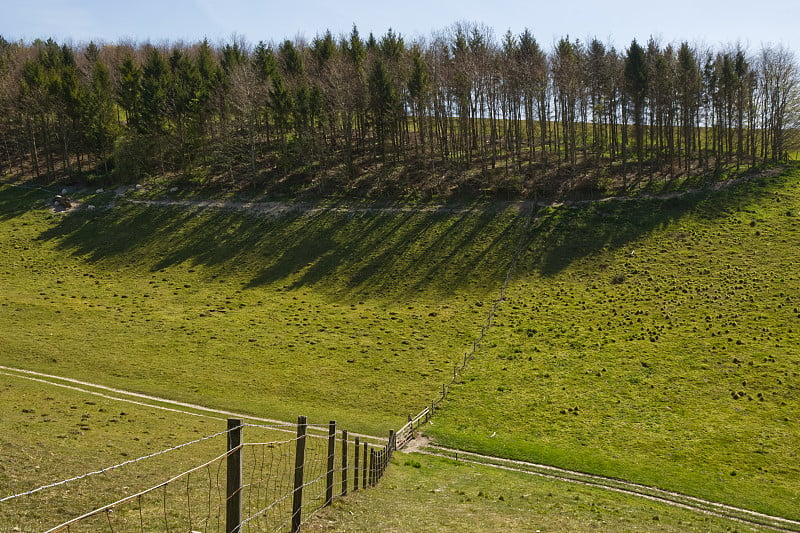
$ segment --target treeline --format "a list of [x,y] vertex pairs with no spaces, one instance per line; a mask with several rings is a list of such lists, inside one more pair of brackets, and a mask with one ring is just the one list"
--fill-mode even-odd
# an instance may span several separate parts
[[329,32],[306,43],[300,40],[250,45],[237,38],[216,47],[208,42],[159,46],[129,43],[78,46],[38,40],[30,44],[0,40],[0,134],[2,171],[51,181],[65,176],[133,181],[152,175],[221,180],[233,185],[284,183],[292,176],[294,187],[374,188],[396,179],[408,187],[511,189],[514,193],[553,192],[573,188],[627,188],[659,179],[745,168],[785,158],[798,116],[798,69],[792,54],[783,47],[764,47],[754,55],[737,45],[718,50],[690,44],[632,43],[622,51],[593,38],[589,43],[562,38],[546,51],[529,31],[496,39],[489,28],[474,24],[458,24],[434,36],[409,42],[395,32],[363,38],[355,27],[350,34],[336,37]]

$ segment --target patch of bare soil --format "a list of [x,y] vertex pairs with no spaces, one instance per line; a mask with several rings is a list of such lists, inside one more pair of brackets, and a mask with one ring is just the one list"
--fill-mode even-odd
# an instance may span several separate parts
[[431,445],[433,441],[428,437],[420,433],[403,448],[402,452],[406,453],[410,453],[421,452],[425,448]]

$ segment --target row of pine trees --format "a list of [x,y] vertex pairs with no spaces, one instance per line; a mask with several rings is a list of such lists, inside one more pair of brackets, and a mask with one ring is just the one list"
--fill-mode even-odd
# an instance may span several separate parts
[[545,50],[529,31],[496,38],[489,27],[462,22],[430,37],[409,42],[393,30],[363,38],[354,26],[350,34],[337,37],[328,32],[307,42],[300,39],[250,46],[240,37],[216,46],[208,42],[159,45],[130,43],[73,45],[38,40],[30,44],[0,40],[0,165],[3,173],[16,173],[46,180],[79,176],[130,181],[154,175],[215,178],[238,184],[277,182],[294,175],[304,185],[327,182],[346,189],[402,173],[411,186],[435,176],[450,176],[453,182],[468,179],[481,190],[499,182],[512,184],[517,193],[583,186],[627,188],[653,180],[747,168],[786,157],[798,116],[798,69],[793,56],[786,48],[768,46],[753,54],[737,45],[716,49],[690,44],[632,43],[622,51],[593,38],[587,42],[562,38]]

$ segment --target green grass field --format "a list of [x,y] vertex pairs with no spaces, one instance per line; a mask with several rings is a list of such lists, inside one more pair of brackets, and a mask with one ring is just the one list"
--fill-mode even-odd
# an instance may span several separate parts
[[800,275],[797,268],[800,239],[800,187],[795,169],[789,175],[739,186],[722,192],[696,194],[679,200],[597,204],[576,208],[558,208],[541,214],[530,235],[528,251],[481,356],[472,365],[429,432],[448,445],[541,462],[628,479],[793,518],[800,518],[800,469],[797,462],[800,416],[797,392],[800,387]]
[[[0,374],[0,407],[3,413],[3,435],[0,440],[0,498],[29,491],[41,486],[95,471],[184,443],[215,434],[225,429],[225,422],[202,417],[180,415],[157,409],[106,399],[76,391]],[[42,531],[101,506],[148,488],[224,452],[227,441],[223,435],[164,455],[12,500],[0,503],[0,531]],[[184,500],[184,494],[170,494],[170,507]],[[88,531],[90,527],[74,531]]]
[[[417,454],[398,454],[378,486],[373,491],[352,494],[336,502],[313,519],[303,531],[325,531],[348,532],[379,531],[384,533],[513,531],[518,532],[610,532],[633,531],[670,532],[702,531],[707,532],[764,531],[768,530],[616,493],[515,472],[510,472]],[[382,517],[376,526],[376,517]]]
[[[323,423],[332,418],[347,426],[382,435],[399,425],[435,392],[484,319],[483,300],[490,298],[516,240],[513,230],[517,221],[511,212],[474,209],[457,215],[430,213],[352,215],[342,212],[326,212],[276,219],[253,218],[234,213],[153,208],[133,205],[111,210],[60,216],[33,209],[4,220],[0,277],[8,297],[0,309],[0,324],[8,333],[4,364],[54,373],[212,406],[292,420],[300,413]],[[5,189],[6,202],[40,207],[43,193]]]
[[[0,189],[1,363],[250,414],[291,420],[303,413],[319,424],[335,418],[346,429],[384,435],[433,399],[477,336],[521,241],[525,251],[483,346],[427,431],[443,444],[603,474],[797,519],[800,473],[797,464],[800,412],[796,397],[800,367],[797,254],[800,213],[799,169],[724,190],[670,199],[554,207],[537,211],[529,227],[516,206],[476,205],[464,210],[358,211],[328,209],[269,219],[231,211],[167,208],[125,203],[107,210],[113,193],[88,193],[82,200],[100,207],[69,214],[52,213],[45,205],[49,192],[6,186]],[[17,408],[36,411],[24,430],[3,418],[1,444],[11,446],[9,434],[18,431],[48,450],[51,442],[32,421],[48,403],[30,393],[23,402],[14,387],[3,392]],[[0,475],[3,493],[37,480]],[[542,517],[555,524],[568,503]],[[684,516],[658,525],[675,530]],[[500,522],[509,508],[491,505]],[[56,477],[62,466],[55,458],[48,467]],[[19,472],[26,472],[24,458],[14,458]]]

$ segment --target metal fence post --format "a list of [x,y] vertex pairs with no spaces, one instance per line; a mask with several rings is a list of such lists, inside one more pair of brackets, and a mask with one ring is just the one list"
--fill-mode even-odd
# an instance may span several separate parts
[[227,466],[226,501],[226,533],[237,533],[240,531],[241,519],[241,491],[242,471],[241,452],[242,420],[230,418],[227,422],[228,437],[227,442],[228,447]]
[[304,463],[306,440],[307,420],[305,416],[298,416],[296,452],[293,500],[292,513],[292,533],[298,533],[302,522],[302,497],[304,477]]

